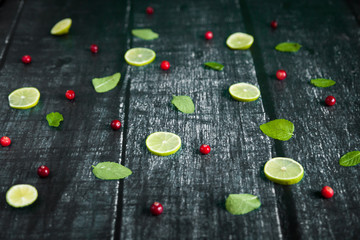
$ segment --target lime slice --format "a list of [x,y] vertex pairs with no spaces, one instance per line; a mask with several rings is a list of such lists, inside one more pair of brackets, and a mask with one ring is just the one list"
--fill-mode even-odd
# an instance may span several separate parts
[[37,199],[38,195],[37,189],[34,186],[26,184],[19,184],[13,186],[7,191],[6,196],[6,202],[11,206],[17,208],[24,207],[32,204]]
[[131,65],[138,66],[143,66],[148,64],[154,61],[156,56],[155,52],[153,50],[146,48],[132,48],[127,51],[124,57],[125,57],[126,62]]
[[64,19],[55,24],[51,30],[51,34],[54,35],[63,35],[68,33],[72,24],[72,20],[69,18],[65,18],[67,19]]
[[179,136],[175,134],[167,132],[156,132],[149,135],[146,140],[146,145],[149,151],[154,154],[156,155],[163,156],[167,156],[175,153],[180,149],[181,145],[181,140]]
[[245,50],[250,48],[254,41],[254,39],[251,35],[239,32],[235,33],[234,33],[229,36],[226,41],[227,46],[231,49],[238,50]]
[[230,95],[235,99],[239,101],[248,102],[254,101],[258,99],[260,95],[260,90],[255,86],[251,84],[245,83],[238,83],[230,86],[229,91]]
[[278,157],[270,160],[265,164],[264,169],[265,176],[270,180],[276,183],[284,185],[290,185],[298,183],[303,178],[304,172],[303,167],[297,162],[292,159],[288,158]]
[[37,88],[31,87],[24,87],[26,88],[21,88],[16,90],[9,94],[8,98],[10,107],[18,109],[28,109],[36,106],[37,105],[40,98],[40,93]]

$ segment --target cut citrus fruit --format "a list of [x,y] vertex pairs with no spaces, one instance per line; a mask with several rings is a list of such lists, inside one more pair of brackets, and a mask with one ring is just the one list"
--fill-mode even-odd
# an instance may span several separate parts
[[265,164],[264,169],[265,176],[270,180],[276,183],[284,185],[291,185],[300,182],[303,177],[304,173],[303,167],[297,162],[295,160],[288,158],[278,157],[270,160]]
[[234,84],[230,86],[229,91],[230,95],[235,99],[239,101],[248,102],[254,101],[258,99],[260,95],[260,90],[255,86],[251,84],[245,83],[241,82],[243,83],[240,83]]
[[226,41],[227,46],[231,49],[238,50],[244,50],[249,49],[252,45],[254,41],[254,40],[253,36],[250,35],[245,33],[237,32],[238,33],[234,33],[229,36]]
[[154,61],[156,56],[155,52],[153,50],[146,48],[132,48],[127,51],[124,57],[125,57],[126,62],[131,65],[138,66],[143,66],[148,64]]
[[30,205],[35,202],[38,196],[38,194],[37,190],[34,186],[26,184],[19,184],[13,186],[7,191],[6,196],[6,201],[9,205],[13,207],[18,208],[24,207]]
[[10,107],[18,109],[28,109],[34,107],[38,104],[40,97],[40,93],[37,88],[31,87],[24,87],[26,88],[21,88],[16,90],[9,94],[8,98]]
[[65,18],[67,19],[64,19],[55,24],[51,30],[51,34],[54,35],[63,35],[68,33],[72,24],[72,20],[69,18]]
[[149,135],[146,140],[146,145],[149,151],[154,154],[156,155],[163,156],[167,156],[175,153],[180,149],[181,145],[181,140],[179,136],[175,134],[167,132],[156,132]]

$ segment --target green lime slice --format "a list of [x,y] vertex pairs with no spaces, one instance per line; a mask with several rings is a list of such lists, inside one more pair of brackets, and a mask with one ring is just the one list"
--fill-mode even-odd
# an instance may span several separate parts
[[249,102],[254,101],[258,99],[260,95],[260,90],[255,86],[251,84],[245,83],[238,83],[230,86],[229,91],[230,95],[236,100],[245,102]]
[[250,35],[245,33],[237,32],[238,33],[234,33],[229,36],[226,41],[227,46],[231,49],[238,50],[245,50],[249,49],[252,45],[254,41],[254,40],[253,36]]
[[125,57],[126,62],[131,65],[138,66],[143,66],[148,64],[154,61],[156,56],[155,52],[153,50],[146,48],[132,48],[127,51],[124,57]]
[[181,145],[181,140],[179,136],[175,134],[168,132],[156,132],[149,135],[146,140],[146,145],[149,151],[154,154],[156,155],[163,156],[167,156],[175,153],[180,149]]
[[51,34],[54,35],[63,35],[68,33],[72,24],[72,20],[69,18],[65,18],[67,19],[64,19],[55,24],[51,30]]
[[10,107],[18,109],[28,109],[34,107],[38,104],[40,97],[40,93],[37,88],[31,87],[24,87],[26,88],[21,88],[16,90],[9,94],[8,98]]
[[12,186],[7,192],[6,195],[6,201],[9,205],[13,207],[18,208],[24,207],[30,205],[34,202],[35,202],[38,196],[38,194],[37,190],[34,186],[26,184],[20,184]]
[[300,182],[303,177],[304,173],[303,167],[297,162],[292,159],[288,158],[278,157],[270,160],[265,164],[264,169],[265,176],[270,180],[276,183],[284,185],[291,185]]

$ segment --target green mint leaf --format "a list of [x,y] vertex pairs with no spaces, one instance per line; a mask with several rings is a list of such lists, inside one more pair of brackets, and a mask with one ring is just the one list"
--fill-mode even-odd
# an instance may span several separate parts
[[285,52],[296,52],[303,46],[297,43],[291,42],[284,42],[279,44],[274,48],[278,51]]
[[224,67],[222,64],[215,62],[206,62],[204,65],[208,67],[218,71],[222,71]]
[[336,82],[332,80],[328,79],[319,78],[317,79],[311,79],[310,83],[317,87],[324,87],[322,88],[333,86]]
[[258,197],[250,194],[230,194],[226,200],[225,206],[226,206],[227,211],[234,215],[240,215],[245,214],[254,210],[260,207],[261,203]]
[[58,112],[52,112],[48,114],[47,113],[46,118],[48,122],[49,126],[58,127],[59,127],[60,123],[60,122],[64,120],[63,117],[63,115]]
[[294,127],[293,123],[285,119],[277,119],[261,125],[260,124],[260,128],[263,133],[272,138],[277,139],[282,141],[286,141],[290,139],[293,135]]
[[350,166],[354,166],[360,163],[360,151],[354,151],[347,153],[340,158],[339,163],[342,166],[348,167]]
[[116,73],[113,75],[101,78],[96,78],[92,79],[92,83],[96,92],[101,93],[103,93],[111,90],[115,88],[119,82],[120,80],[121,75],[120,73]]
[[92,172],[96,177],[101,179],[104,180],[116,180],[125,178],[132,174],[132,171],[128,168],[124,166],[114,162],[102,162],[95,165],[97,166],[92,166],[93,168]]
[[184,113],[190,114],[194,112],[195,106],[194,108],[194,104],[191,98],[187,96],[173,96],[173,98],[171,102],[178,110]]
[[158,34],[154,32],[150,29],[134,29],[133,31],[132,29],[132,34],[137,37],[145,40],[151,40],[156,39],[160,36]]

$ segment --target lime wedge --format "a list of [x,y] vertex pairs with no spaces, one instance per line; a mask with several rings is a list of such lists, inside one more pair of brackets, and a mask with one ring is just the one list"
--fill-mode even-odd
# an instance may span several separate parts
[[284,185],[291,185],[300,182],[303,177],[304,173],[303,167],[297,162],[292,159],[288,158],[278,157],[270,160],[265,164],[264,169],[265,176],[270,180],[276,183]]
[[251,84],[245,83],[238,83],[230,86],[229,91],[230,95],[236,100],[245,102],[249,102],[254,101],[258,99],[260,95],[260,90],[255,86]]
[[146,145],[149,151],[154,154],[156,155],[163,156],[167,156],[175,153],[180,149],[181,145],[181,140],[179,136],[175,134],[167,132],[156,132],[149,135],[146,140]]
[[10,107],[18,109],[28,109],[36,106],[37,105],[40,98],[40,93],[37,88],[31,87],[24,87],[26,88],[21,88],[16,90],[9,94],[8,98]]
[[227,46],[231,49],[238,50],[245,50],[250,48],[254,41],[254,39],[251,35],[239,32],[235,33],[234,33],[229,36],[226,41]]
[[68,33],[72,24],[72,20],[69,18],[65,18],[67,19],[64,19],[55,24],[51,30],[51,34],[54,35],[63,35]]
[[143,66],[148,64],[154,61],[156,56],[155,52],[153,50],[146,48],[132,48],[127,51],[124,57],[125,57],[126,62],[131,65],[138,66]]
[[35,202],[38,196],[38,194],[37,190],[34,186],[26,184],[20,184],[12,186],[7,192],[6,195],[6,201],[9,205],[13,207],[18,208],[24,207],[30,205],[34,202]]

